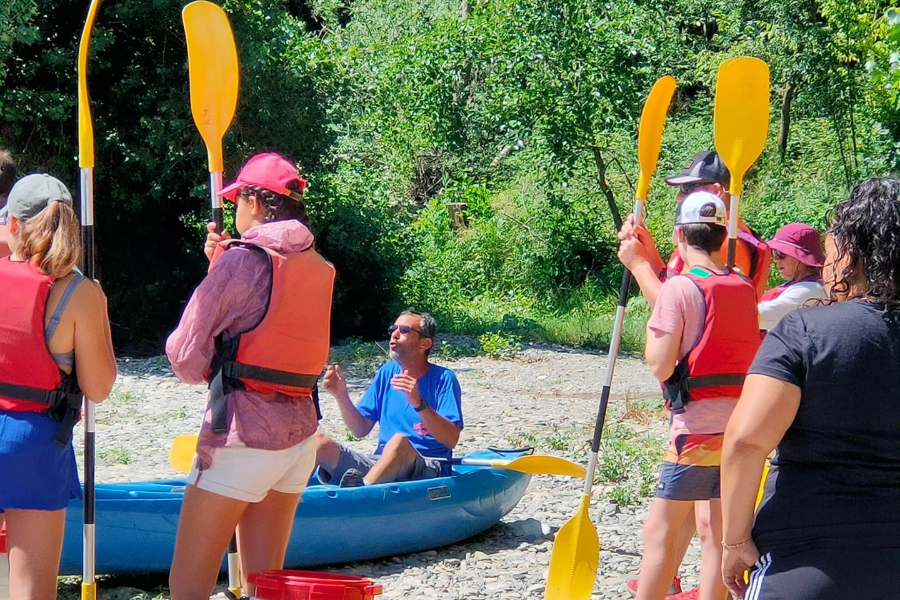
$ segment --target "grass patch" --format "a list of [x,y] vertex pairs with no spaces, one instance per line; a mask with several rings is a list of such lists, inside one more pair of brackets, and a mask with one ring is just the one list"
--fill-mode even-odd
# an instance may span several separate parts
[[156,423],[164,423],[175,420],[185,420],[188,416],[187,410],[182,409],[169,411],[162,414],[153,415],[147,418],[148,421]]
[[131,451],[125,448],[111,448],[111,449],[98,450],[97,457],[103,460],[110,464],[118,464],[127,465],[132,463],[134,459]]
[[114,387],[109,396],[108,401],[113,404],[132,404],[141,399],[141,396],[129,390],[122,389],[118,387]]
[[664,453],[665,440],[647,433],[640,433],[626,423],[613,423],[605,430],[600,449],[598,467],[594,479],[594,484],[604,484],[607,488],[604,497],[623,505],[632,504],[653,494],[657,480],[659,467]]

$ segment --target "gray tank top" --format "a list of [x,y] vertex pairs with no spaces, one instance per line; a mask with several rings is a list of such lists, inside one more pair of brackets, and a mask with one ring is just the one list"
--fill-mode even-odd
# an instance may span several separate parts
[[[45,340],[48,346],[58,326],[61,316],[65,309],[75,290],[85,279],[83,275],[76,273],[74,278],[69,282],[61,297],[47,326],[45,333]],[[51,353],[52,356],[58,367],[68,367],[70,368],[74,366],[74,350],[66,353]]]

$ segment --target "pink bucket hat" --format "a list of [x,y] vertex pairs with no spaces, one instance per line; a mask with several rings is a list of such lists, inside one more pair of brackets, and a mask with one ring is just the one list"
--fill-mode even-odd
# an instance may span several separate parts
[[[221,190],[218,194],[233,203],[241,188],[247,185],[255,185],[270,191],[287,196],[299,202],[303,200],[302,195],[307,186],[307,182],[299,175],[295,165],[283,157],[275,153],[263,153],[251,157],[241,170],[234,182]],[[299,192],[288,189],[287,185],[292,182],[297,182],[299,186]]]
[[792,223],[784,226],[777,231],[772,240],[767,242],[771,248],[796,259],[802,263],[814,267],[822,267],[825,259],[820,234],[812,227],[803,223]]

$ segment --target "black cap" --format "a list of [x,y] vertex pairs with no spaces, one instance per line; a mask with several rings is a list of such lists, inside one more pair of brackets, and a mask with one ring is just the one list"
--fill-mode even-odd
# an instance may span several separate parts
[[730,185],[730,174],[726,166],[717,153],[708,151],[702,151],[695,154],[685,166],[684,170],[679,174],[665,178],[665,182],[672,187],[687,183],[708,182],[719,183],[726,187]]

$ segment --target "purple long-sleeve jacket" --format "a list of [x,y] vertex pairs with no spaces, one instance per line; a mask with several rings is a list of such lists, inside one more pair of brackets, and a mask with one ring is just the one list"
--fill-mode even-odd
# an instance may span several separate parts
[[[253,328],[265,315],[271,277],[271,268],[267,259],[262,253],[245,248],[237,247],[228,250],[220,257],[190,298],[177,328],[169,337],[166,344],[166,352],[176,376],[185,383],[196,384],[205,383],[215,351],[214,339],[223,332],[226,339]],[[208,404],[203,420],[198,445],[199,467],[209,469],[216,447],[241,444],[251,448],[270,450],[281,450],[297,445],[312,435],[318,427],[313,401],[310,397],[295,398],[280,394],[264,394],[252,391],[235,390],[226,395],[228,432],[214,435],[211,426],[211,412]],[[313,244],[313,234],[297,220],[270,222],[244,231],[242,239],[286,254],[303,251]]]

